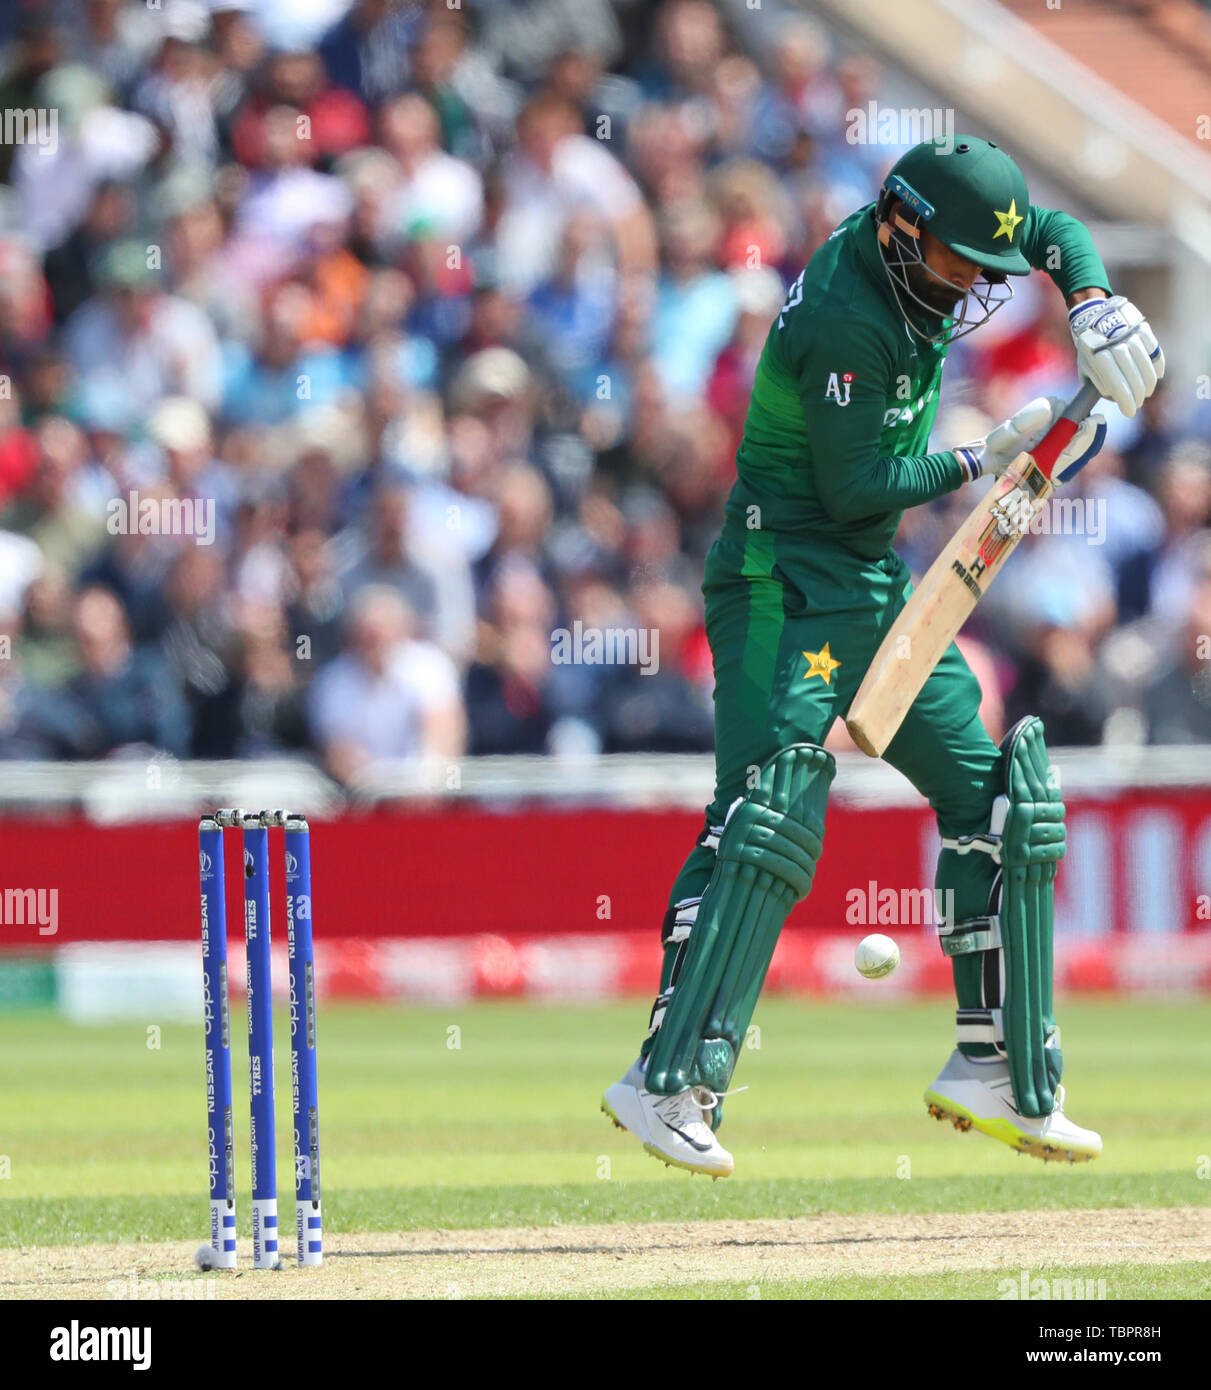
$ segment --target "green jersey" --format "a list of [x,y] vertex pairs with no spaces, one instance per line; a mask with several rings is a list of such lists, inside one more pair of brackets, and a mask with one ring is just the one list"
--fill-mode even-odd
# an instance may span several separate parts
[[[902,315],[883,265],[871,203],[851,216],[832,233],[791,287],[782,310],[770,330],[757,368],[737,464],[738,478],[726,507],[731,524],[830,540],[872,560],[890,549],[904,509],[949,493],[963,482],[964,472],[952,451],[926,452],[936,412],[947,345],[933,345],[910,331]],[[1031,206],[1019,247],[1034,268],[1048,268],[1063,295],[1092,285],[1109,288],[1105,270],[1085,226],[1067,214]]]

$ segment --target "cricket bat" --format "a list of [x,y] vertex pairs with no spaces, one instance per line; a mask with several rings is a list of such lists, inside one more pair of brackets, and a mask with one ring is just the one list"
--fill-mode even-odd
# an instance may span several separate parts
[[995,482],[927,572],[885,636],[845,717],[848,730],[858,747],[871,756],[881,756],[899,728],[910,706],[987,588],[1016,547],[1030,521],[1055,489],[1051,476],[1058,459],[1081,423],[1101,398],[1095,387],[1085,382],[1032,453],[1022,452]]

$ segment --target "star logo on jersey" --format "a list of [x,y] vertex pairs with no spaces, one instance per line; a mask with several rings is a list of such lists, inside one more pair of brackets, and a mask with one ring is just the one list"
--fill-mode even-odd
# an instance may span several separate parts
[[1016,199],[1012,199],[1008,212],[994,211],[994,216],[998,219],[999,227],[993,238],[994,241],[1004,235],[1012,245],[1015,229],[1026,219],[1016,213]]
[[802,654],[809,664],[809,668],[805,674],[804,679],[809,679],[815,676],[820,676],[826,685],[831,685],[831,675],[842,664],[831,656],[829,643],[827,641],[819,652],[804,651]]

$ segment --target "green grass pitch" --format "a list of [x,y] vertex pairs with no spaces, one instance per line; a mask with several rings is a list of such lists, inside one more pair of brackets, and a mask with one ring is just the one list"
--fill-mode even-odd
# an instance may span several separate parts
[[[771,998],[762,1003],[735,1081],[751,1088],[728,1099],[723,1137],[736,1154],[737,1174],[718,1184],[663,1169],[599,1113],[600,1092],[631,1062],[646,1019],[643,1001],[569,1008],[508,1002],[440,1007],[326,1005],[319,1017],[320,1124],[326,1229],[336,1232],[602,1222],[800,1216],[821,1212],[919,1212],[1206,1204],[1211,1194],[1211,1059],[1204,1002],[1071,1002],[1061,1009],[1070,1113],[1103,1133],[1106,1153],[1091,1166],[1041,1165],[978,1135],[960,1135],[928,1118],[920,1097],[952,1046],[953,1007],[945,1000],[876,1006]],[[149,1020],[101,1027],[74,1027],[45,1012],[0,1015],[0,1094],[5,1098],[0,1177],[0,1246],[203,1238],[207,1221],[201,1026]],[[277,1072],[279,1197],[287,1210],[292,1188],[288,1031],[279,1015]],[[241,1229],[248,1217],[246,1039],[236,1007],[233,1058]],[[1148,1287],[1208,1290],[1207,1265],[1149,1270]],[[835,1280],[830,1296],[854,1296]]]

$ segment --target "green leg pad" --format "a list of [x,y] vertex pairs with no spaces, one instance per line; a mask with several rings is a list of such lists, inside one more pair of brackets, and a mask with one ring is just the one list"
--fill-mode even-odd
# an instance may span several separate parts
[[1002,835],[1001,929],[1004,953],[1005,983],[1003,1023],[1005,1044],[1016,1103],[1024,1116],[1044,1116],[1051,1112],[1062,1071],[1062,1056],[1053,1011],[1053,898],[1059,861],[1065,853],[1064,805],[1045,749],[1042,721],[1032,718],[1020,721],[1006,738],[1006,793],[1011,803]]
[[763,766],[755,789],[731,809],[717,849],[716,863],[686,942],[686,951],[650,1051],[645,1083],[652,1092],[670,1094],[701,1084],[718,1093],[726,1090],[782,927],[793,906],[808,895],[821,850],[827,795],[836,768],[833,756],[814,744],[797,744],[780,751]]
[[1044,743],[1042,722],[1029,716],[1015,725],[1002,742],[1004,793],[997,798],[990,831],[945,842],[938,870],[938,887],[954,891],[954,919],[942,932],[943,950],[954,959],[959,1047],[967,1056],[1006,1056],[1016,1104],[1023,1116],[1040,1117],[1051,1113],[1063,1068],[1058,1032],[1053,1015],[1053,897],[1059,861],[1065,852],[1064,807]]

